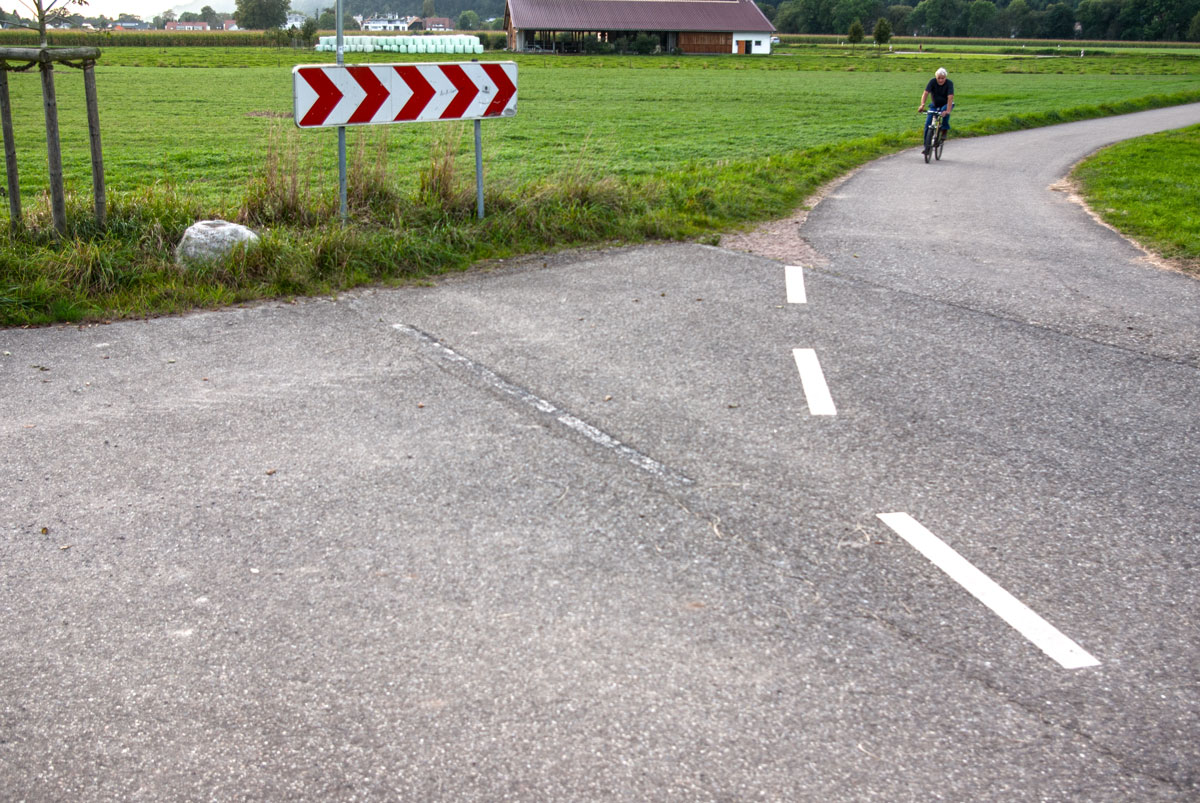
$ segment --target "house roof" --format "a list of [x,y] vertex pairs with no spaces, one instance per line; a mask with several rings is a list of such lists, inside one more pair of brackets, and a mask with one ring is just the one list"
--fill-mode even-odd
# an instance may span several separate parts
[[775,30],[752,0],[507,0],[513,28],[538,30],[629,31],[750,32]]

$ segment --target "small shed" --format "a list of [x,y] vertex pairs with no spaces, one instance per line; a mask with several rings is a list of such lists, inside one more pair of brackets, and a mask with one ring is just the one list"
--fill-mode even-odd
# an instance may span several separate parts
[[576,44],[591,35],[608,42],[643,34],[658,35],[660,48],[667,52],[698,53],[769,54],[771,46],[770,37],[776,30],[752,0],[507,0],[505,20],[509,49],[514,51],[549,50],[558,48],[559,33],[569,33]]

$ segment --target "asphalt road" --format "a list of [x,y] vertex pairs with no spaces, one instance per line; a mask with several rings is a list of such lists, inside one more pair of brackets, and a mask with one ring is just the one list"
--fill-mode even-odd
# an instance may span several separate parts
[[[813,210],[802,232],[822,258],[789,280],[781,262],[689,243],[527,259],[420,287],[102,326],[0,331],[0,798],[16,800],[1067,800],[1194,800],[1200,793],[1200,413],[1200,281],[1154,267],[1050,186],[1082,155],[1113,140],[1200,121],[1200,105],[948,144],[942,162],[926,166],[915,149],[864,168]],[[900,532],[933,535],[1011,596],[966,571],[963,581],[1024,627],[1017,630],[916,549]]]

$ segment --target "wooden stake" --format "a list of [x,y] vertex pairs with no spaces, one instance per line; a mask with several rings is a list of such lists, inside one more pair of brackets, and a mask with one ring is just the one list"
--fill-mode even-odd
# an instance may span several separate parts
[[22,215],[14,133],[11,114],[11,106],[7,70],[0,68],[0,124],[3,130],[3,134],[10,218],[10,227],[17,228],[22,224]]
[[96,86],[94,70],[95,62],[88,59],[84,64],[84,80],[90,141],[95,213],[97,226],[103,228],[106,221],[106,203],[105,182]]
[[63,236],[66,232],[65,193],[64,189],[56,97],[55,93],[52,63],[43,62],[38,65],[41,72],[45,118],[47,133],[48,166],[51,197],[51,207],[53,223],[57,232]]

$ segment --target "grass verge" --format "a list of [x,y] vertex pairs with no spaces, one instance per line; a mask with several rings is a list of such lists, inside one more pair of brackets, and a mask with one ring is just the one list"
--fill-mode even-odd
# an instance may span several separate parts
[[1150,135],[1110,146],[1083,161],[1076,167],[1073,176],[1088,204],[1108,224],[1192,274],[1200,276],[1200,229],[1197,225],[1197,211],[1200,207],[1200,125],[1179,130]]
[[[108,224],[102,231],[90,224],[87,198],[71,198],[69,215],[75,226],[64,238],[53,237],[44,203],[33,206],[25,228],[0,235],[0,325],[31,325],[144,316],[272,298],[327,294],[367,284],[395,284],[466,267],[479,261],[582,245],[704,238],[716,243],[721,231],[787,215],[825,183],[875,158],[915,145],[913,134],[889,134],[814,147],[742,162],[705,163],[622,181],[599,174],[581,158],[576,166],[536,182],[489,187],[484,220],[476,220],[472,170],[458,171],[454,138],[465,136],[466,126],[447,126],[446,142],[435,142],[415,192],[403,192],[379,167],[388,129],[359,130],[351,148],[349,199],[353,223],[337,224],[336,199],[313,187],[313,170],[293,128],[283,123],[273,132],[266,158],[237,208],[207,209],[167,184],[109,196]],[[204,217],[238,218],[263,234],[260,246],[203,269],[183,269],[174,263],[172,250],[189,224]],[[1122,113],[1198,100],[1200,93],[1155,96],[1119,103],[981,120],[957,129],[958,136],[973,136]]]

